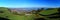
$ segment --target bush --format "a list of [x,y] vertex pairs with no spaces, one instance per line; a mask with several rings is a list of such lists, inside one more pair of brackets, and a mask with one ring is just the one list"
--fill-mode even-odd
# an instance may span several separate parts
[[2,11],[0,11],[0,13],[5,13]]

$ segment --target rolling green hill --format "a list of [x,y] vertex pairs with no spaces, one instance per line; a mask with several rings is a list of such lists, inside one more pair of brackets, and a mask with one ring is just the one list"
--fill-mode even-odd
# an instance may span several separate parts
[[[9,18],[7,19],[14,20],[33,20],[35,16],[34,15],[34,14],[29,16],[25,16],[24,14],[23,16],[12,14],[14,13],[9,12],[8,8],[0,7],[0,11],[1,11],[4,13],[0,13],[0,17]],[[47,15],[57,12],[57,9],[52,9],[54,10],[45,10],[41,12],[40,13],[40,14]],[[40,15],[40,17],[41,17],[41,16]]]
[[[25,16],[15,15],[14,14],[9,12],[7,8],[2,7],[1,9],[0,7],[0,11],[3,11],[5,13],[0,13],[0,17],[9,18],[10,20],[32,20],[32,17],[30,16],[26,17]],[[28,18],[30,17],[30,19]],[[9,17],[6,17],[7,16]]]
[[40,14],[47,15],[57,12],[57,9],[52,9],[54,10],[44,10],[41,12],[40,13]]

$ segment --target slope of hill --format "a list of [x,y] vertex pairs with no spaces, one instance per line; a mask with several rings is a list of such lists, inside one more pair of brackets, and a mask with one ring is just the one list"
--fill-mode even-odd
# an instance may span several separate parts
[[[0,8],[0,10],[1,10],[6,13],[0,13],[0,17],[9,18],[11,20],[33,20],[34,16],[33,15],[29,16],[24,16],[26,15],[21,16],[19,15],[15,15],[9,12],[7,8]],[[41,12],[41,14],[47,15],[45,14],[51,14],[58,11],[56,10],[58,9],[53,9],[55,10],[46,10]],[[22,11],[26,11],[27,9],[26,10],[24,9],[18,8],[20,9],[10,9],[13,10]],[[54,20],[56,19],[52,19],[50,20]],[[30,9],[28,10],[33,10],[31,9]],[[49,20],[49,19],[48,18],[48,20]]]

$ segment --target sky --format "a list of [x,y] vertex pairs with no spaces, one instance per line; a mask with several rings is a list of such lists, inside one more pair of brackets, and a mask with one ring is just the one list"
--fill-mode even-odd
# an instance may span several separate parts
[[59,7],[60,5],[60,0],[0,0],[0,7],[4,7],[13,8],[36,8],[47,7],[52,7],[50,8],[55,7]]

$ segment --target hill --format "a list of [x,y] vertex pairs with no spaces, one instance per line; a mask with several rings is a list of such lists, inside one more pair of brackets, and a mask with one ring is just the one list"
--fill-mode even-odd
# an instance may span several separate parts
[[[35,16],[34,14],[29,16],[25,16],[24,14],[23,16],[12,14],[14,13],[9,12],[8,8],[2,7],[1,6],[0,11],[3,11],[5,13],[0,13],[0,17],[7,18],[11,20],[34,20]],[[47,15],[52,14],[58,11],[57,10],[55,7],[54,9],[50,10],[44,10],[41,12],[40,13],[40,14]],[[24,9],[19,8],[15,9],[12,9],[11,7],[11,10],[15,10],[22,11],[27,11]],[[56,20],[54,19],[47,19],[47,17],[39,15],[41,16],[39,17],[44,17],[48,20]],[[10,8],[9,7],[9,9],[10,9]],[[30,10],[31,10],[31,9],[30,8]]]

